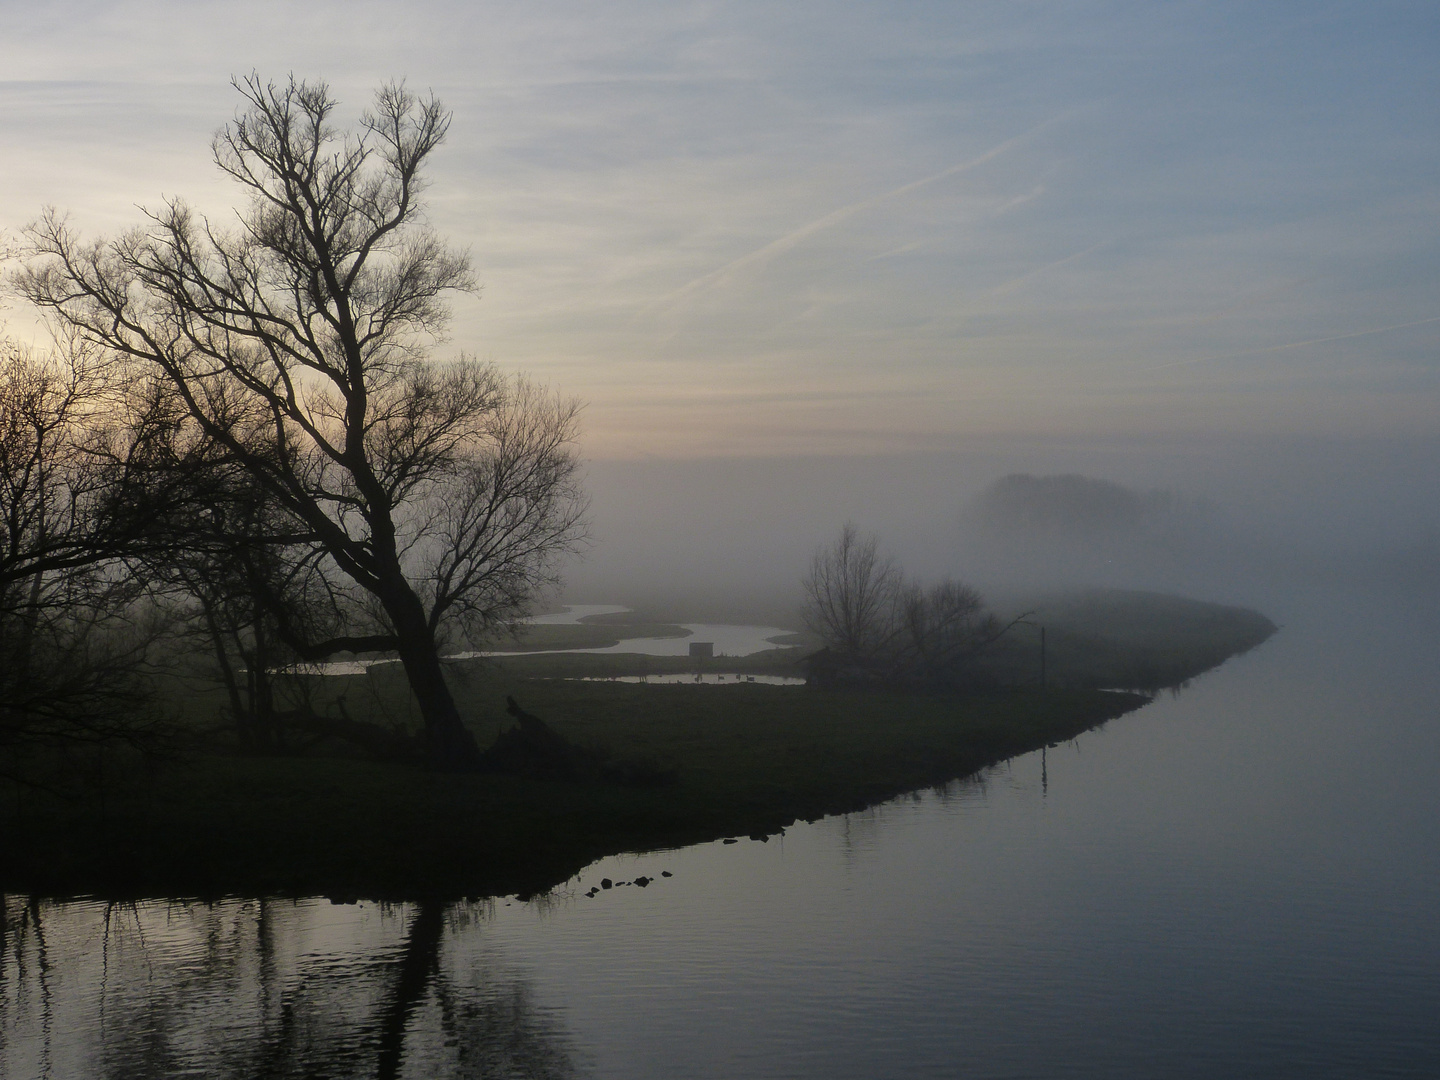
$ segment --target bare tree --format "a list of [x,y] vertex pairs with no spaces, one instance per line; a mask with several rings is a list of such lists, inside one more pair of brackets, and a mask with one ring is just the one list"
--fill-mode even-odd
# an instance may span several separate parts
[[333,635],[341,619],[317,565],[324,551],[293,531],[293,525],[254,478],[219,461],[205,461],[204,447],[190,453],[176,455],[172,469],[190,482],[189,503],[203,502],[203,509],[170,501],[176,486],[168,469],[159,472],[158,492],[131,485],[132,504],[150,510],[144,541],[127,561],[155,598],[172,616],[178,634],[200,642],[213,660],[213,674],[227,693],[230,718],[240,746],[253,752],[272,752],[284,745],[276,703],[276,675],[294,662],[296,654],[278,628],[280,624],[312,641]]
[[[259,482],[288,516],[309,530],[335,568],[373,599],[383,627],[377,632],[292,643],[314,659],[342,649],[393,648],[398,652],[425,722],[428,758],[436,768],[470,768],[478,753],[442,675],[437,637],[447,618],[478,624],[522,608],[524,587],[554,555],[583,536],[572,446],[576,408],[507,384],[488,366],[464,361],[443,366],[427,362],[424,350],[444,333],[448,294],[475,288],[467,257],[446,247],[423,222],[422,167],[445,136],[450,116],[433,97],[422,100],[395,83],[381,88],[355,135],[331,126],[336,103],[322,83],[265,84],[253,76],[235,83],[246,104],[213,143],[215,163],[251,196],[237,230],[225,231],[173,199],[144,226],[111,242],[83,243],[53,210],[29,229],[32,259],[17,280],[23,293],[89,342],[163,373],[193,423]],[[511,457],[506,421],[529,403],[533,430]]]
[[895,602],[903,583],[900,574],[890,559],[880,556],[877,537],[861,535],[853,524],[847,522],[834,542],[815,551],[809,572],[803,581],[806,600],[804,615],[806,625],[823,640],[830,649],[847,662],[873,662],[887,652],[896,633]]
[[99,421],[114,394],[94,351],[76,347],[42,356],[8,342],[0,342],[0,748],[65,745],[121,738],[136,742],[157,729],[154,716],[142,708],[147,697],[140,669],[153,633],[135,604],[137,592],[119,560],[133,536],[109,513],[117,480]]
[[495,627],[527,614],[535,596],[558,585],[558,558],[585,542],[588,502],[579,483],[580,462],[572,449],[578,436],[579,404],[538,386],[520,375],[497,384],[493,408],[484,416],[478,441],[429,500],[433,517],[427,520],[414,562],[415,576],[428,603],[432,625],[439,634],[449,625],[475,640],[491,635]]
[[87,416],[98,407],[107,390],[92,353],[81,351],[69,357],[38,356],[10,341],[0,342],[0,606],[0,610],[36,612],[43,606],[49,573],[95,564],[100,536],[91,512],[103,483],[85,449]]
[[980,593],[972,587],[957,581],[948,579],[927,589],[912,583],[897,594],[897,619],[900,629],[895,643],[896,667],[913,680],[926,683],[954,683],[965,679],[970,659],[999,638],[1007,629],[989,609]]
[[811,664],[812,674],[821,681],[880,682],[898,685],[955,686],[968,681],[972,659],[1009,629],[991,613],[977,589],[950,578],[928,588],[908,581],[890,559],[880,554],[878,538],[860,534],[853,524],[846,524],[834,542],[817,550],[803,584],[806,596],[804,615],[807,626],[821,638],[829,651]]

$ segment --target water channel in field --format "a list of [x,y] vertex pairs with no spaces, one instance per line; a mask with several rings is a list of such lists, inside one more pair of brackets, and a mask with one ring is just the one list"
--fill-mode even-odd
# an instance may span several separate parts
[[1016,759],[983,775],[850,815],[797,825],[766,843],[745,839],[600,861],[542,900],[397,905],[241,897],[207,905],[170,897],[132,904],[7,896],[0,931],[0,1077],[744,1077],[1429,1077],[1440,1071],[1440,606],[1434,598],[1331,591],[1259,603],[1283,628],[1261,648],[1071,743]]
[[[471,650],[448,655],[445,659],[458,660],[495,656],[544,655],[557,653],[610,654],[634,654],[650,656],[688,656],[692,642],[709,643],[716,657],[743,657],[771,649],[792,647],[777,641],[796,633],[780,627],[740,624],[693,623],[679,624],[686,634],[679,637],[621,637],[617,644],[598,647],[549,650],[526,649],[522,651]],[[573,605],[560,612],[531,617],[527,622],[537,625],[576,625],[593,616],[622,613],[631,610],[621,605]],[[399,663],[392,658],[317,663],[297,666],[296,670],[312,674],[345,675],[363,674],[367,669],[378,664]],[[764,681],[787,685],[803,683],[799,678],[778,679],[771,677]],[[616,636],[623,635],[628,628],[622,623],[611,626]],[[716,680],[691,678],[686,681],[712,682]],[[651,677],[650,681],[680,681],[679,679],[661,680]]]

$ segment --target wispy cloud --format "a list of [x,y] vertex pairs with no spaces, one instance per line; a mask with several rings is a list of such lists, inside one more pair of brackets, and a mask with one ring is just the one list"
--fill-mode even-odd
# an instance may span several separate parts
[[[920,411],[958,439],[978,417],[998,431],[1046,431],[1057,421],[1110,434],[1179,422],[1266,427],[1280,411],[1319,430],[1342,423],[1394,432],[1400,425],[1385,394],[1403,380],[1410,430],[1431,430],[1440,404],[1440,368],[1414,358],[1438,331],[1440,143],[1432,137],[1437,24],[1425,5],[1389,0],[1315,17],[1282,5],[1238,5],[1220,20],[1205,5],[1049,4],[1045,18],[1000,0],[894,9],[847,0],[840,5],[622,1],[599,12],[573,0],[501,7],[417,0],[395,21],[394,4],[218,0],[200,12],[175,0],[60,0],[58,10],[0,0],[0,139],[6,167],[0,227],[13,233],[49,201],[68,209],[87,234],[122,230],[163,193],[179,193],[218,218],[237,196],[209,162],[208,140],[237,104],[225,81],[236,70],[329,78],[352,120],[377,80],[395,75],[436,90],[456,111],[449,143],[433,164],[430,220],[448,242],[473,251],[486,291],[457,305],[453,346],[522,367],[591,402],[592,454],[620,445],[687,453],[766,423],[787,446],[804,440],[806,409],[786,394],[810,385],[830,395],[825,424],[907,439]],[[1345,353],[1363,378],[1337,380],[1331,367],[1261,359],[1311,356]],[[879,420],[872,374],[881,368],[898,404]],[[1194,407],[1201,390],[1225,404],[1202,420]],[[32,316],[10,304],[11,333]]]

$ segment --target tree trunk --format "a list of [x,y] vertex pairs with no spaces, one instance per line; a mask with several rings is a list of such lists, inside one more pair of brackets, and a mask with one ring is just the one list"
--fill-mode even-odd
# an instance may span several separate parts
[[253,749],[249,717],[226,647],[226,640],[214,609],[215,605],[211,599],[201,596],[201,608],[221,679],[229,699],[238,742],[243,749]]
[[35,632],[38,626],[40,614],[40,604],[45,574],[41,571],[34,574],[28,594],[28,602],[20,614],[18,642],[13,661],[19,684],[23,685],[26,681],[30,670]]
[[278,744],[278,729],[274,709],[273,688],[270,677],[270,667],[272,660],[264,632],[264,613],[257,599],[253,609],[254,670],[255,674],[254,689],[251,701],[252,721],[258,747],[265,753],[274,752]]
[[471,733],[464,725],[444,677],[437,646],[420,601],[403,577],[387,583],[381,599],[396,631],[399,654],[410,686],[420,708],[425,730],[426,759],[430,768],[440,771],[472,771],[478,767],[479,749]]

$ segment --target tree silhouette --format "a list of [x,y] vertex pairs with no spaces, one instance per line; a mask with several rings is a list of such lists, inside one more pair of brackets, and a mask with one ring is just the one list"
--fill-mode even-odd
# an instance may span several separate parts
[[278,510],[322,548],[330,565],[375,601],[378,630],[311,641],[297,633],[287,642],[301,655],[315,660],[347,648],[397,650],[424,720],[428,760],[437,768],[471,768],[478,754],[443,677],[438,646],[446,624],[481,630],[517,614],[553,572],[553,559],[583,539],[583,509],[573,448],[578,407],[472,360],[437,364],[426,354],[448,323],[448,295],[475,289],[467,257],[446,247],[422,220],[423,166],[445,137],[450,116],[433,97],[422,100],[398,84],[383,86],[353,135],[331,125],[336,103],[323,83],[264,84],[254,76],[234,82],[246,104],[213,143],[215,161],[251,198],[235,229],[223,230],[176,199],[149,215],[149,223],[112,241],[84,243],[53,210],[29,228],[32,258],[17,280],[23,293],[76,334],[120,359],[161,373],[192,424],[261,485]]

